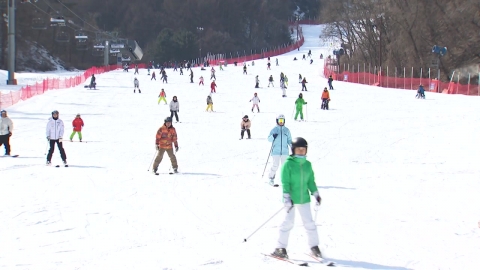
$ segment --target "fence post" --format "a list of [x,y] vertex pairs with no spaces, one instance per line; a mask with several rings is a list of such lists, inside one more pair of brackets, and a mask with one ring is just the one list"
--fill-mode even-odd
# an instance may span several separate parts
[[389,87],[389,71],[388,73],[389,70],[387,65],[386,69],[387,83],[386,87]]
[[394,85],[395,83],[394,87],[397,88],[397,67],[395,67],[395,80]]
[[[343,71],[345,71],[345,62],[344,64]],[[337,61],[338,61],[338,60],[337,59]],[[340,73],[340,72],[339,71],[339,73]]]
[[369,75],[369,78],[368,76],[369,80],[368,84],[371,85],[371,79],[370,81],[371,75],[371,63],[369,63],[369,73],[368,71]]
[[458,94],[459,82],[459,77],[460,71],[457,75],[457,81],[456,94]]
[[423,70],[423,68],[421,68],[420,79],[420,84],[422,84]]
[[468,78],[467,95],[470,95],[470,74],[469,72]]
[[366,82],[365,78],[366,74],[366,64],[364,61],[364,75],[363,84],[367,83]]
[[358,62],[357,67],[357,83],[360,83],[360,78],[359,80],[360,72],[360,66]]
[[403,89],[406,89],[406,69],[404,66],[404,85]]
[[413,75],[414,69],[412,66],[411,79],[411,88],[409,89],[413,90]]
[[431,69],[429,67],[428,69],[428,86],[430,89],[431,81],[431,74],[430,73]]

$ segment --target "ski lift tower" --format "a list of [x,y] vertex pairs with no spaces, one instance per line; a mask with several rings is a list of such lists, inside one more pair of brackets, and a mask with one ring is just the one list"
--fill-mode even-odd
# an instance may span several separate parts
[[15,78],[15,53],[16,55],[15,46],[15,11],[16,7],[15,0],[8,0],[7,6],[8,12],[7,11],[8,23],[8,74],[7,85],[17,85],[17,81]]

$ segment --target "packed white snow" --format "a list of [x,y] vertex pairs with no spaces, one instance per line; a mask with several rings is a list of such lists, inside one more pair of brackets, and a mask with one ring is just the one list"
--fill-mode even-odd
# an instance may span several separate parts
[[[189,83],[189,75],[167,70],[169,84],[164,84],[158,79],[152,81],[143,68],[138,76],[142,93],[133,93],[133,72],[114,71],[97,76],[98,90],[89,90],[80,86],[70,89],[49,91],[6,109],[15,126],[11,140],[12,154],[20,154],[18,158],[0,157],[0,269],[298,269],[294,265],[260,255],[273,252],[283,215],[277,215],[246,242],[242,241],[282,207],[282,189],[271,187],[262,175],[271,145],[266,139],[278,114],[286,114],[286,124],[294,137],[303,136],[309,143],[308,158],[313,164],[320,193],[323,200],[316,219],[323,255],[337,263],[339,269],[480,269],[480,263],[480,142],[480,99],[476,97],[427,93],[425,100],[414,99],[415,91],[382,88],[334,81],[329,111],[320,110],[322,89],[327,85],[319,55],[328,56],[334,48],[326,47],[319,37],[321,26],[303,26],[306,42],[299,50],[271,59],[272,71],[266,69],[267,59],[248,63],[248,75],[242,75],[242,67],[230,65],[216,73],[217,93],[213,95],[214,113],[205,112],[207,96],[210,92],[210,71],[194,68],[194,84]],[[175,94],[180,102],[180,123],[174,123],[180,148],[177,154],[180,174],[168,175],[170,161],[165,154],[157,176],[148,171],[155,152],[155,133],[170,113],[167,105],[157,103],[157,96],[164,87],[169,102]],[[58,110],[66,126],[64,145],[70,168],[45,167],[47,144],[45,129],[52,110]],[[291,258],[306,261],[319,268],[305,253],[309,251],[303,227],[297,215],[296,225],[292,231],[288,251]],[[308,104],[304,109],[307,121],[295,122],[292,116],[295,100],[300,92],[299,73],[307,79],[308,92],[302,92]],[[68,141],[72,121],[79,112],[85,123],[82,143]],[[252,121],[252,140],[240,140],[240,120],[246,113]],[[279,72],[284,72],[289,78],[287,98],[283,98],[279,85]],[[250,100],[256,91],[260,99],[260,113],[252,114]],[[313,65],[300,59],[312,49]],[[60,154],[56,148],[52,163],[61,164]],[[273,75],[275,87],[267,87],[268,75]],[[256,74],[261,79],[261,89],[254,88]],[[205,79],[205,86],[197,85],[201,74]]]

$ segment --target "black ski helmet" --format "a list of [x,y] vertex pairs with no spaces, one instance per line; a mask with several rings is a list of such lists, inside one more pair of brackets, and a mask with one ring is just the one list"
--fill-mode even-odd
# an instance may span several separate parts
[[172,122],[172,118],[170,117],[166,117],[164,121],[166,124],[166,122],[170,122],[171,123]]
[[53,110],[51,114],[53,115],[54,114],[59,114],[58,110],[54,110],[54,112]]
[[295,148],[298,147],[306,147],[308,152],[308,144],[306,140],[304,138],[300,137],[297,137],[292,140],[291,151],[292,149],[292,155],[296,154],[295,153]]
[[299,95],[299,98],[303,98],[303,94],[301,92]]

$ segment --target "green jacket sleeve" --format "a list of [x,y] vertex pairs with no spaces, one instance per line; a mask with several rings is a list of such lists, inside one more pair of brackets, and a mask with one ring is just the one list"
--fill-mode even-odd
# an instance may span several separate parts
[[311,173],[308,183],[308,187],[311,193],[312,194],[317,191],[318,191],[317,185],[316,184],[313,170],[311,166],[311,163],[310,166]]
[[281,170],[281,180],[283,188],[283,193],[287,193],[291,195],[291,171],[288,165],[288,163],[284,163]]

